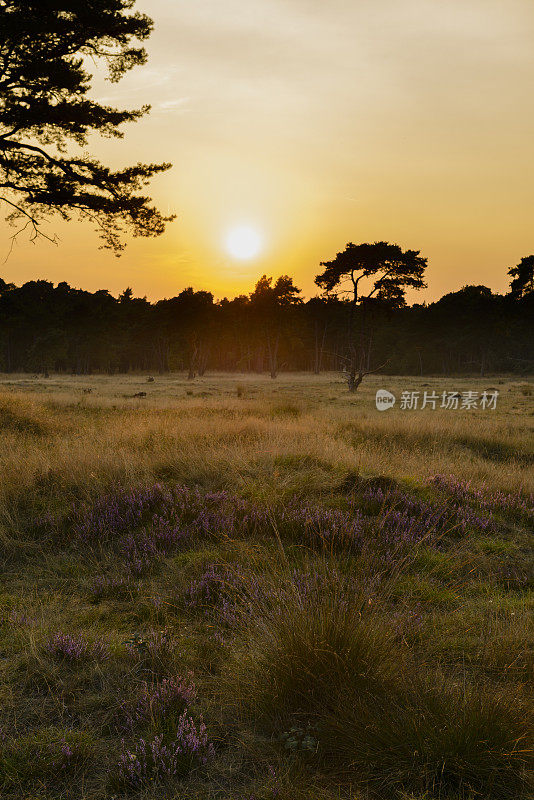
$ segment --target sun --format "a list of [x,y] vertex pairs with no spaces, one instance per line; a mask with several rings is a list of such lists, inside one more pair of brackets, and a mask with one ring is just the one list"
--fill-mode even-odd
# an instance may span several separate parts
[[226,248],[229,254],[238,259],[245,260],[250,259],[258,255],[262,246],[262,239],[258,231],[251,227],[243,225],[231,229],[228,233],[226,239]]

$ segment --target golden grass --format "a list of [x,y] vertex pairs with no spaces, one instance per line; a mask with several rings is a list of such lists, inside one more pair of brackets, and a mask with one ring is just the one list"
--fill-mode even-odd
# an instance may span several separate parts
[[[125,567],[116,548],[72,542],[67,525],[39,529],[38,517],[57,510],[63,519],[71,504],[93,499],[115,486],[133,487],[158,481],[227,490],[275,507],[294,495],[327,505],[341,501],[361,476],[385,476],[414,488],[436,473],[452,474],[493,490],[534,492],[534,397],[525,378],[423,379],[373,376],[351,397],[339,375],[282,375],[275,381],[259,376],[212,375],[190,382],[179,376],[116,376],[30,378],[26,376],[0,376],[0,543],[5,560],[0,618],[14,619],[1,627],[0,729],[6,718],[14,728],[9,733],[16,771],[48,740],[75,728],[81,764],[65,797],[108,798],[105,780],[120,747],[120,735],[109,734],[108,725],[122,702],[146,676],[123,644],[133,633],[168,626],[174,647],[168,675],[194,668],[204,710],[215,737],[225,742],[204,785],[195,777],[168,797],[239,800],[251,796],[267,800],[274,795],[270,764],[276,764],[276,790],[279,798],[364,798],[366,789],[353,793],[342,770],[361,755],[370,763],[396,751],[400,731],[410,730],[411,719],[430,720],[422,738],[429,749],[417,775],[425,777],[430,763],[442,772],[439,725],[445,725],[451,710],[441,698],[439,676],[446,673],[447,697],[465,711],[458,686],[481,686],[498,700],[486,710],[470,706],[476,752],[495,716],[503,722],[502,741],[507,745],[509,711],[517,716],[516,695],[523,701],[533,674],[532,593],[517,582],[508,588],[498,573],[505,562],[522,574],[528,572],[528,532],[512,519],[502,531],[451,540],[446,550],[422,547],[395,572],[376,609],[372,603],[373,624],[393,632],[395,647],[374,642],[375,628],[367,630],[380,666],[397,671],[400,653],[408,655],[412,673],[420,676],[424,705],[405,715],[404,694],[388,731],[379,712],[368,707],[370,736],[363,740],[355,691],[343,668],[337,675],[342,706],[325,719],[325,741],[330,741],[325,775],[288,759],[275,738],[279,723],[258,730],[259,718],[249,721],[245,710],[262,702],[283,727],[292,697],[297,708],[322,669],[326,686],[337,676],[333,665],[352,646],[351,665],[362,648],[350,613],[345,624],[334,592],[326,593],[314,617],[290,603],[269,618],[262,607],[227,651],[213,637],[213,621],[186,610],[177,598],[210,564],[233,563],[284,591],[294,569],[319,570],[323,556],[266,530],[255,538],[202,540],[162,561],[127,597],[117,594],[96,603],[89,590],[96,577],[121,574]],[[375,390],[483,391],[492,386],[501,392],[496,411],[376,411]],[[53,661],[43,645],[56,630],[104,638],[113,652],[109,662],[83,664],[77,670]],[[330,553],[335,570],[367,587],[384,565]],[[10,787],[8,797],[25,799],[38,777]],[[388,761],[384,770],[399,787],[413,785],[411,776],[396,775]],[[494,753],[478,769],[493,781]],[[156,785],[142,795],[151,800],[164,796]],[[511,699],[501,714],[499,696],[509,691]],[[412,763],[413,748],[408,736],[404,761]],[[410,796],[422,800],[435,796],[423,789]],[[36,796],[56,800],[55,787]],[[510,800],[514,787],[493,792]],[[349,688],[356,703],[349,708],[344,697]],[[324,703],[320,697],[312,713],[321,714]],[[465,797],[463,789],[453,790],[454,800]],[[448,730],[454,747],[455,724]],[[144,390],[147,398],[131,397]]]
[[[377,474],[417,483],[436,473],[449,473],[495,489],[534,492],[534,400],[524,392],[525,381],[498,379],[429,379],[371,377],[357,394],[351,397],[339,376],[282,376],[276,381],[261,377],[218,375],[190,382],[175,376],[158,377],[151,385],[138,376],[53,377],[46,381],[11,377],[0,380],[0,468],[3,476],[0,498],[4,518],[12,516],[14,505],[34,494],[41,496],[92,494],[113,483],[129,485],[165,478],[244,491],[271,501],[293,493],[331,490],[350,473]],[[496,411],[400,411],[376,412],[373,395],[378,387],[386,387],[399,394],[402,389],[480,390],[496,385],[501,393]],[[148,397],[136,400],[129,396],[143,388]],[[237,386],[244,387],[243,397],[237,396]],[[91,395],[82,391],[93,386]]]

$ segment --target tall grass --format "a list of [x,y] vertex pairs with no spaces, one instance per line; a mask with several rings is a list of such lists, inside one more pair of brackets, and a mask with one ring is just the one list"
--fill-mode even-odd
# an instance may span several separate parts
[[246,646],[244,651],[239,651],[236,663],[232,663],[232,672],[238,680],[238,687],[257,714],[266,716],[275,727],[293,715],[311,718],[335,706],[348,690],[371,694],[382,693],[393,681],[403,660],[392,635],[386,630],[379,614],[370,610],[371,598],[354,585],[327,571],[304,576],[302,585],[288,577],[265,597],[260,595],[244,621]]
[[534,744],[533,718],[520,694],[497,689],[489,684],[448,679],[440,670],[420,663],[406,650],[373,597],[329,571],[317,582],[318,572],[314,572],[310,589],[286,579],[266,602],[261,597],[243,622],[243,640],[230,665],[228,680],[232,696],[237,696],[246,716],[277,737],[284,731],[307,729],[314,742],[319,768],[343,781],[356,782],[388,795],[400,788],[415,792],[430,792],[438,797],[481,796],[488,798],[517,798],[533,786]]
[[[497,413],[374,411],[374,391],[384,386],[396,391],[418,388],[417,380],[373,378],[352,398],[336,376],[282,376],[276,381],[250,377],[213,376],[191,383],[173,376],[158,378],[147,388],[144,376],[54,378],[38,383],[11,375],[0,380],[0,556],[3,570],[0,600],[0,797],[11,800],[106,799],[119,793],[149,800],[362,800],[367,797],[417,800],[532,799],[533,552],[528,493],[534,491],[531,463],[534,422],[532,399],[524,380],[492,379],[502,390]],[[428,380],[432,389],[485,389],[487,380]],[[149,395],[140,402],[130,397],[141,387]],[[132,496],[142,511],[127,514]],[[440,523],[444,502],[451,528]],[[182,765],[180,748],[192,749]]]

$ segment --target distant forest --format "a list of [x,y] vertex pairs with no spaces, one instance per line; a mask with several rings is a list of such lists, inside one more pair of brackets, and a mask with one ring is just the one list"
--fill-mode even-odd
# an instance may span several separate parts
[[[151,372],[185,371],[190,378],[210,371],[266,372],[275,378],[279,371],[308,371],[343,370],[347,362],[347,315],[350,301],[339,297],[320,296],[303,302],[290,277],[282,276],[274,283],[263,275],[252,294],[216,301],[211,293],[187,288],[175,297],[152,303],[145,298],[136,298],[128,287],[117,299],[106,290],[90,292],[72,288],[65,281],[55,286],[46,280],[30,281],[19,287],[0,280],[0,369],[5,372],[56,372],[80,374],[140,371]],[[534,292],[499,295],[484,286],[467,286],[433,303],[394,307],[375,299],[356,308],[356,329],[359,316],[365,314],[367,368],[393,374],[442,375],[504,371],[525,374],[534,370]]]

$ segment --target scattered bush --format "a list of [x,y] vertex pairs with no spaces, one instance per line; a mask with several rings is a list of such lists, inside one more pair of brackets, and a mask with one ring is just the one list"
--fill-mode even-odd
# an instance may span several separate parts
[[231,667],[238,680],[239,690],[252,707],[276,724],[285,724],[294,715],[309,719],[336,705],[340,696],[351,690],[382,696],[394,682],[403,662],[403,656],[390,633],[369,604],[370,597],[333,574],[322,577],[301,575],[272,592],[269,604],[262,599],[245,619],[246,651],[239,653],[239,661]]
[[175,737],[166,741],[162,735],[155,736],[150,742],[140,738],[130,746],[124,744],[116,772],[111,778],[111,785],[116,789],[136,790],[153,783],[184,777],[193,769],[205,765],[214,754],[214,748],[208,737],[205,725],[201,719],[198,725],[185,710],[179,718]]
[[109,647],[107,643],[101,639],[90,642],[80,634],[56,633],[49,638],[45,644],[45,651],[50,655],[60,660],[74,662],[88,659],[103,660],[109,658]]
[[187,679],[178,676],[151,683],[144,682],[136,699],[132,702],[123,704],[119,713],[120,725],[126,729],[133,729],[137,727],[149,727],[154,730],[168,729],[172,725],[177,723],[179,717],[196,697],[196,688],[192,680],[192,676],[188,675]]

